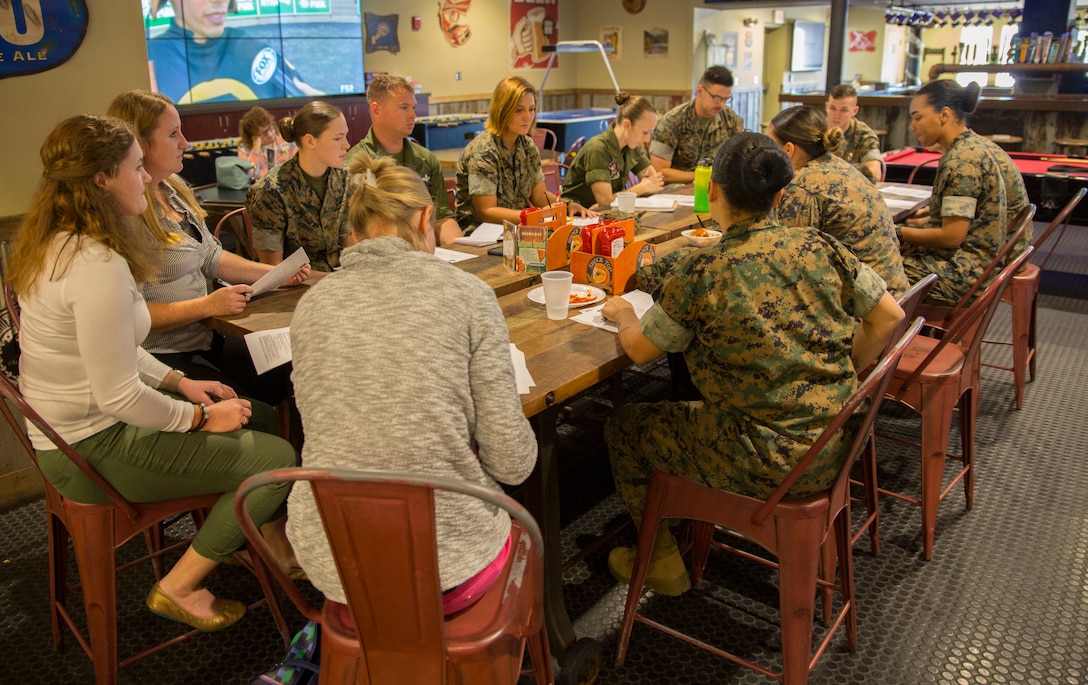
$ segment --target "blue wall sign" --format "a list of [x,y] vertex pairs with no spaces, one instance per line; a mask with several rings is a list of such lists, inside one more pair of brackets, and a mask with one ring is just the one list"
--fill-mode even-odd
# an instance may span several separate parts
[[85,0],[9,0],[0,3],[0,78],[38,73],[58,66],[68,60],[77,50],[83,39],[87,29],[88,13]]

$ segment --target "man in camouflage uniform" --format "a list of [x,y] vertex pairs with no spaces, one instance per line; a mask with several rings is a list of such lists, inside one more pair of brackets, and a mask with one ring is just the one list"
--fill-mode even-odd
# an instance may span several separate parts
[[663,174],[666,183],[693,183],[694,169],[701,159],[714,159],[722,143],[735,134],[744,131],[744,122],[738,114],[728,107],[734,81],[731,72],[723,66],[711,66],[704,72],[697,86],[695,98],[672,109],[660,118],[650,144],[650,160],[655,168]]
[[842,144],[835,154],[853,165],[874,184],[880,180],[881,171],[880,164],[881,155],[878,137],[868,125],[855,118],[860,108],[857,103],[857,92],[851,85],[841,84],[831,90],[825,105],[830,126],[838,128],[843,131],[844,139]]
[[500,136],[486,131],[475,137],[463,151],[457,163],[456,182],[456,220],[466,235],[476,228],[481,221],[475,214],[472,196],[495,196],[498,207],[519,210],[529,207],[533,188],[544,181],[539,152],[529,135],[518,135],[513,150],[507,150]]
[[274,169],[248,189],[246,203],[253,230],[253,243],[259,253],[279,253],[281,259],[292,254],[300,247],[304,249],[314,271],[330,272],[340,265],[340,248],[352,241],[348,213],[350,200],[355,188],[346,170],[331,166],[322,179],[312,179],[302,169],[296,156]]
[[[927,239],[924,232],[942,227],[944,217],[970,221],[966,235],[957,247],[945,248],[920,246],[904,255],[904,271],[912,283],[931,273],[937,273],[939,277],[926,300],[930,304],[953,307],[978,279],[1005,242],[1008,219],[1006,190],[1001,167],[990,150],[989,141],[968,129],[956,136],[942,155],[935,177],[928,218],[922,227],[903,226],[899,228],[901,241],[908,244]],[[990,279],[997,277],[996,269]]]
[[[758,215],[730,225],[719,245],[668,254],[666,272],[657,264],[644,267],[650,283],[659,283],[655,305],[636,323],[617,315],[622,334],[631,325],[658,349],[683,353],[702,401],[627,404],[616,409],[605,430],[618,492],[636,522],[640,520],[652,467],[714,487],[756,497],[769,496],[858,386],[851,354],[858,319],[869,317],[886,292],[883,280],[842,245],[811,229],[778,225],[772,215]],[[791,496],[803,496],[826,488],[835,479],[853,436],[847,430],[828,447],[791,490]],[[675,550],[675,541],[665,525],[659,529],[653,559],[663,559]],[[654,589],[669,595],[685,591],[682,569],[679,576],[655,579]],[[624,573],[624,560],[609,558],[613,573]],[[822,311],[818,321],[811,316],[813,306]]]
[[366,137],[347,152],[347,162],[362,149],[373,159],[381,157],[393,157],[399,165],[408,167],[417,172],[427,186],[434,205],[435,235],[439,245],[447,245],[462,235],[450,207],[440,162],[434,154],[410,138],[416,120],[415,109],[417,101],[411,85],[402,77],[384,74],[376,77],[367,88],[366,94],[372,121],[372,125]]
[[840,241],[885,280],[889,292],[898,297],[910,287],[905,274],[894,222],[890,211],[874,185],[866,180],[857,169],[838,157],[829,153],[810,160],[795,172],[792,182],[786,187],[777,211],[779,219],[784,225],[816,228]]

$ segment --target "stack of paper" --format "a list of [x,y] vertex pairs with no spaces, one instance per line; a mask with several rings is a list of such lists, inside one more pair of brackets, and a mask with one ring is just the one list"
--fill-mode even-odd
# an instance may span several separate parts
[[[675,210],[678,204],[677,196],[671,195],[655,195],[657,196],[637,197],[635,203],[635,211],[650,211],[671,212]],[[618,201],[614,200],[611,205],[613,208],[617,207]]]
[[478,257],[478,255],[437,247],[435,247],[434,256],[447,262],[454,263]]
[[503,227],[501,224],[489,223],[481,223],[470,235],[460,237],[455,239],[454,243],[475,246],[486,246],[491,245],[502,240]]

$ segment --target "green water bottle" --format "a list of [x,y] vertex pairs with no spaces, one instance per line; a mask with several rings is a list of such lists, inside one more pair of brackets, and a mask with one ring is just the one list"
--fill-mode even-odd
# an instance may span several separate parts
[[710,159],[704,159],[699,161],[694,173],[694,211],[701,213],[709,212],[708,190],[710,181],[711,171]]

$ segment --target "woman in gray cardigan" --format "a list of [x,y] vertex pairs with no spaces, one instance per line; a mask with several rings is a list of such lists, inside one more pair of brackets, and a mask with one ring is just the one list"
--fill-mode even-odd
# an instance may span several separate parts
[[[434,257],[433,204],[426,186],[415,172],[388,158],[372,160],[362,152],[352,159],[350,171],[357,187],[350,207],[350,223],[359,242],[342,252],[342,269],[322,279],[301,299],[292,322],[293,382],[306,436],[302,463],[315,468],[395,469],[456,478],[499,489],[498,483],[518,484],[528,476],[535,464],[537,449],[534,433],[523,415],[515,383],[506,325],[493,291],[482,280]],[[505,512],[461,495],[436,494],[436,518],[441,582],[448,613],[467,606],[463,588],[483,582],[505,561],[511,522]],[[346,601],[310,490],[301,482],[289,497],[288,533],[301,563],[314,585],[333,601]]]

